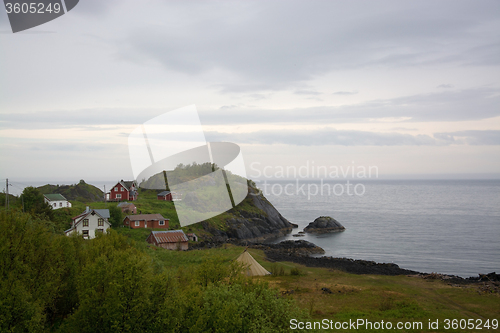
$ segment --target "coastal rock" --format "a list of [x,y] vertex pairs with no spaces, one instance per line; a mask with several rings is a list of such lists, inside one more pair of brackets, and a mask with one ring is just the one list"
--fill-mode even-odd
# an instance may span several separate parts
[[226,220],[223,230],[215,228],[206,222],[202,223],[204,229],[212,235],[206,241],[222,243],[222,242],[245,243],[252,243],[261,242],[272,238],[276,238],[284,236],[292,231],[293,225],[276,210],[276,209],[262,194],[258,194],[253,188],[249,187],[249,194],[241,205],[234,208],[228,211],[233,217]]
[[345,231],[345,227],[343,226],[337,221],[333,218],[328,216],[322,216],[317,218],[307,226],[304,230],[304,232],[321,234],[326,233]]

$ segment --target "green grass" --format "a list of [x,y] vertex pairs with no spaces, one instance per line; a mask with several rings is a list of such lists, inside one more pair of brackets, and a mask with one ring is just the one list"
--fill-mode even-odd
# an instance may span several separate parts
[[[402,321],[421,321],[424,325],[424,332],[433,331],[427,329],[428,321],[438,319],[441,324],[439,331],[444,331],[443,324],[445,319],[500,319],[500,295],[483,293],[479,290],[477,285],[461,286],[451,286],[440,280],[427,280],[416,277],[349,274],[341,271],[323,268],[312,268],[289,262],[268,262],[261,250],[248,249],[253,257],[268,271],[283,272],[284,275],[259,277],[255,278],[263,281],[276,288],[280,294],[295,299],[301,308],[309,311],[314,321],[325,319],[337,321],[362,318],[372,321],[390,321],[395,323]],[[150,230],[125,228],[118,231],[136,241],[137,246],[150,254],[158,267],[169,267],[190,269],[212,258],[218,258],[227,263],[237,258],[243,251],[244,247],[227,244],[221,248],[185,251],[172,251],[154,247],[144,242]],[[321,288],[328,288],[332,293],[324,293]],[[421,330],[408,330],[408,332],[420,332]],[[449,332],[460,332],[455,330],[445,330]]]

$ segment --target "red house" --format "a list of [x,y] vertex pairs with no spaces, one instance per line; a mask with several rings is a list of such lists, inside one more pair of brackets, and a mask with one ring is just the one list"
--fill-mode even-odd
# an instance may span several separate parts
[[169,219],[164,218],[161,214],[141,214],[137,215],[129,215],[124,218],[123,224],[128,227],[133,228],[152,228],[154,229],[159,228],[168,230],[169,226]]
[[122,180],[116,184],[111,190],[109,194],[109,201],[136,201],[138,194],[137,189],[137,185],[135,181],[126,181]]
[[163,191],[163,192],[157,194],[157,198],[158,200],[169,201],[176,201],[181,200],[181,194],[179,193],[167,191]]
[[121,208],[122,212],[124,213],[135,214],[137,213],[137,209],[135,205],[132,203],[125,202],[121,202],[116,206],[120,208]]

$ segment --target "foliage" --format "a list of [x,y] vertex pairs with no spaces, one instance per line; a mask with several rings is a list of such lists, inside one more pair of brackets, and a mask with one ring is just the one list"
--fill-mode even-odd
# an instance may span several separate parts
[[290,275],[295,276],[299,276],[304,275],[303,271],[299,268],[297,267],[295,267],[290,270]]
[[[261,283],[254,282],[241,273],[241,266],[225,257],[211,255],[213,251],[204,252],[192,251],[185,252],[153,250],[136,246],[136,242],[113,230],[92,240],[85,240],[77,236],[68,237],[51,232],[46,221],[28,214],[19,212],[10,213],[2,212],[0,218],[0,332],[33,332],[48,331],[71,332],[201,332],[209,331],[232,332],[265,332],[286,330],[288,318],[294,317],[302,318],[303,314],[291,300],[277,296],[276,291]],[[190,255],[195,265],[185,266],[189,261],[183,261],[177,268],[168,264],[167,257],[157,256],[157,252],[186,258]],[[240,249],[228,249],[232,258]]]
[[47,322],[53,320],[57,314],[61,314],[71,309],[74,304],[63,304],[60,298],[63,293],[70,303],[73,298],[71,288],[72,266],[71,261],[76,259],[72,257],[68,257],[66,252],[71,245],[71,239],[55,235],[49,232],[44,222],[30,215],[21,213],[0,213],[0,331],[19,332],[36,332],[41,330]]
[[45,201],[42,193],[36,188],[31,186],[24,189],[20,197],[21,209],[24,211],[34,215],[52,220],[54,216],[52,208]]
[[123,225],[123,214],[121,208],[116,205],[112,205],[108,207],[110,214],[110,216],[109,221],[113,227],[119,227]]
[[274,263],[271,267],[270,271],[272,275],[272,276],[276,277],[279,276],[283,276],[285,275],[285,271],[283,267],[284,266],[282,266],[278,264]]
[[48,184],[37,188],[43,194],[47,194],[56,193],[61,194],[68,200],[76,200],[82,202],[98,202],[103,201],[103,191],[93,185],[87,184],[84,180],[80,180],[79,184],[67,185],[52,185]]

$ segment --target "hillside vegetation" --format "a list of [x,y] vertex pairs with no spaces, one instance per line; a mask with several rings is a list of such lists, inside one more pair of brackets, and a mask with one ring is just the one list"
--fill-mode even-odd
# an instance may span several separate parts
[[232,332],[288,332],[288,318],[308,318],[307,314],[299,309],[294,301],[286,297],[281,297],[278,292],[261,281],[248,278],[241,274],[241,267],[233,260],[241,250],[237,248],[203,251],[190,251],[187,257],[182,252],[154,250],[136,242],[113,230],[92,240],[85,240],[77,236],[67,237],[51,232],[51,222],[20,212],[0,212],[0,332]]
[[68,200],[76,200],[82,202],[98,202],[104,200],[103,194],[104,195],[103,191],[93,185],[87,184],[84,180],[80,180],[79,184],[67,185],[52,185],[48,184],[37,188],[42,194],[50,194],[54,193],[61,194]]

